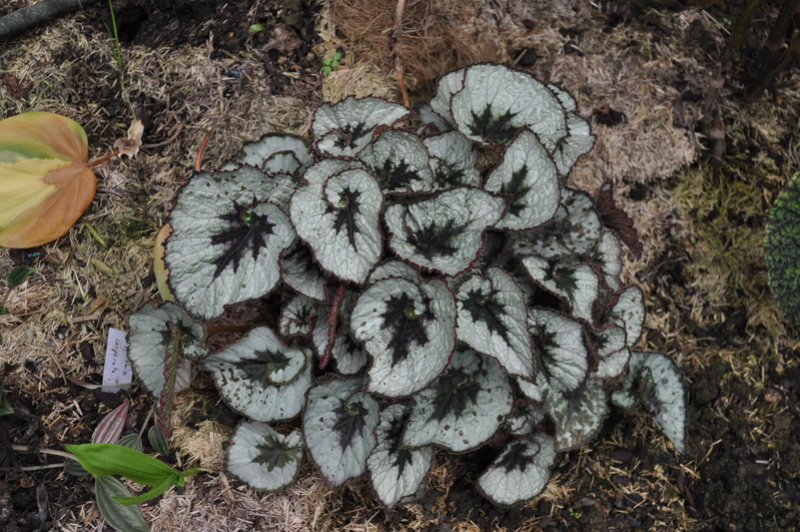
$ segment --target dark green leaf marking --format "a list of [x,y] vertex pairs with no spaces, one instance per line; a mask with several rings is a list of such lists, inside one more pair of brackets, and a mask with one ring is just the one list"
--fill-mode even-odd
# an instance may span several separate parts
[[505,315],[505,307],[502,303],[498,302],[495,298],[498,293],[496,290],[491,290],[489,294],[484,294],[478,289],[472,289],[467,294],[467,300],[462,300],[463,308],[470,313],[473,322],[484,322],[491,334],[499,334],[507,344],[509,342],[507,329],[498,316]]
[[341,232],[343,227],[346,229],[349,242],[354,249],[357,249],[356,245],[355,236],[358,231],[356,224],[356,218],[360,211],[360,206],[357,200],[362,192],[352,190],[346,186],[341,193],[342,202],[343,206],[335,206],[327,205],[326,213],[336,212],[334,224],[334,228],[337,232]]
[[441,187],[458,186],[463,184],[465,172],[461,169],[455,169],[443,161],[440,161],[439,165],[436,168],[434,174],[434,181]]
[[385,441],[387,442],[390,455],[395,456],[391,466],[398,468],[398,476],[402,475],[406,465],[411,464],[413,456],[412,451],[400,447],[401,442],[407,416],[394,420],[385,435]]
[[512,113],[508,111],[499,116],[492,115],[492,105],[488,104],[479,115],[472,111],[472,121],[468,126],[472,134],[486,138],[495,143],[506,144],[511,141],[519,129],[510,123],[510,122],[517,113]]
[[336,147],[341,149],[348,148],[354,148],[358,140],[369,132],[364,123],[359,123],[354,126],[348,124],[342,127],[337,130],[338,138],[335,143]]
[[462,233],[468,224],[456,224],[455,220],[450,219],[443,225],[437,228],[437,223],[434,221],[415,232],[407,227],[406,230],[409,240],[415,244],[419,251],[426,259],[430,260],[435,256],[452,256],[458,251],[458,247],[453,244],[453,239]]
[[393,295],[387,303],[387,308],[381,316],[383,320],[382,329],[390,329],[392,333],[392,338],[388,346],[392,350],[393,365],[407,358],[412,344],[423,346],[430,341],[425,326],[426,322],[434,318],[427,312],[422,315],[414,315],[413,311],[414,305],[413,299],[407,294]]
[[242,371],[251,379],[265,385],[271,385],[267,377],[269,373],[285,369],[288,365],[290,360],[284,353],[277,351],[272,351],[265,350],[263,351],[255,351],[256,361],[238,364]]
[[229,225],[221,232],[211,237],[212,245],[222,244],[226,249],[213,262],[216,266],[214,274],[215,279],[232,263],[233,269],[237,273],[241,258],[248,252],[252,253],[253,259],[257,260],[260,251],[266,247],[266,236],[271,235],[276,224],[270,222],[268,216],[254,213],[252,209],[258,205],[254,198],[252,205],[248,206],[235,203],[231,212],[218,217]]
[[570,267],[561,266],[552,262],[545,272],[545,280],[554,282],[558,290],[566,293],[571,300],[577,290],[577,280],[574,268]]
[[500,190],[501,194],[512,195],[512,200],[509,209],[509,213],[518,217],[520,213],[526,206],[525,199],[525,195],[531,190],[531,186],[525,182],[528,172],[527,165],[523,165],[521,168],[513,172],[510,181],[503,184]]
[[529,466],[535,462],[535,455],[531,456],[526,454],[527,446],[524,441],[515,441],[510,444],[508,450],[497,463],[497,467],[503,468],[507,474],[516,469],[524,472]]
[[340,448],[345,449],[352,445],[355,439],[361,436],[363,430],[366,424],[365,417],[368,411],[360,401],[355,400],[348,403],[342,402],[334,411],[336,417],[336,421],[333,426],[333,430],[338,434]]
[[420,181],[421,179],[415,171],[411,170],[409,165],[405,161],[401,161],[396,165],[392,160],[387,158],[384,162],[381,168],[374,169],[380,181],[384,186],[388,190],[404,189],[408,188],[413,181]]
[[280,440],[271,436],[267,436],[263,442],[257,445],[258,454],[253,460],[254,464],[266,465],[269,471],[283,468],[288,464],[297,460],[298,446],[291,446],[288,442]]
[[444,373],[436,384],[436,395],[434,399],[434,407],[428,419],[440,422],[449,417],[459,418],[470,405],[477,403],[477,396],[481,389],[480,385],[472,375],[468,374],[461,369],[452,368]]

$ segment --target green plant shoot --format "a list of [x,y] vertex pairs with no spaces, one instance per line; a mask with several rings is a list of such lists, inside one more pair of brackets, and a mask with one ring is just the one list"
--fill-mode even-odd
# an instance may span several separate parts
[[157,497],[164,493],[167,489],[173,485],[180,487],[185,486],[185,478],[198,473],[201,469],[192,469],[182,472],[177,471],[160,461],[139,451],[118,444],[84,444],[80,445],[65,445],[66,449],[80,462],[81,466],[94,476],[101,477],[112,475],[119,475],[140,484],[155,487],[144,494],[134,497],[114,497],[115,500],[126,506],[142,503]]

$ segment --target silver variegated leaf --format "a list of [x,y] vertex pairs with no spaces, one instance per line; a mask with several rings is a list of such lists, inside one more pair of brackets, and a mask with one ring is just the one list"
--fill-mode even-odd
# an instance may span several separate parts
[[243,422],[238,425],[232,439],[232,444],[226,453],[225,469],[228,474],[257,490],[272,491],[278,490],[291,484],[295,479],[302,456],[303,446],[302,436],[299,431],[294,431],[286,436],[281,435],[265,424],[256,422]]
[[[450,111],[458,130],[469,138],[477,142],[508,144],[521,128],[528,127],[537,135],[548,150],[553,151],[568,133],[564,108],[555,94],[547,87],[528,74],[499,65],[480,64],[463,69],[463,89],[452,94],[450,101]],[[444,77],[458,76],[459,70]],[[431,101],[432,107],[439,96],[438,92],[436,98]],[[438,102],[434,109],[438,112]]]
[[553,158],[560,174],[563,176],[567,176],[579,158],[590,151],[594,145],[595,141],[595,137],[591,132],[591,128],[588,122],[576,113],[572,112],[567,112],[566,119],[568,133],[567,137],[560,140],[553,151]]
[[367,288],[358,299],[351,315],[351,329],[355,339],[362,342],[373,360],[369,373],[368,391],[391,397],[402,397],[414,393],[428,385],[445,367],[455,345],[455,327],[456,311],[454,297],[444,282],[437,280],[425,283],[396,278],[389,278],[378,281]]
[[475,275],[468,278],[459,288],[456,296],[458,313],[456,337],[477,351],[496,358],[509,374],[533,379],[535,375],[533,356],[527,322],[527,310],[523,293],[512,276],[497,268],[489,268],[485,276]]
[[431,156],[430,160],[436,188],[445,189],[460,186],[480,186],[480,174],[477,168],[477,152],[473,143],[457,131],[450,131],[445,133],[428,137],[423,141]]
[[[453,96],[464,89],[464,84],[465,68],[448,73],[442,77],[437,85],[437,92],[431,100],[429,104],[434,116],[423,115],[428,122],[438,126],[442,122],[448,126],[440,131],[445,131],[458,127],[452,114],[451,101]],[[441,120],[435,120],[437,116]]]
[[562,237],[562,243],[571,253],[581,256],[588,256],[600,241],[602,233],[602,223],[595,209],[593,200],[586,192],[565,188],[562,193],[562,204],[566,212],[562,210],[557,213],[555,219],[558,234]]
[[650,410],[659,426],[667,437],[672,441],[677,451],[683,453],[686,449],[686,417],[685,388],[681,372],[675,363],[666,355],[658,353],[633,352],[631,357],[629,371],[622,390],[616,391],[612,394],[612,401],[620,407],[630,408],[638,404],[645,404]]
[[556,428],[555,445],[557,451],[565,451],[581,447],[590,441],[599,433],[604,419],[608,411],[608,398],[602,381],[589,379],[579,388],[570,392],[555,391],[550,395],[547,406]]
[[452,125],[443,119],[440,115],[433,111],[431,105],[427,103],[419,105],[417,112],[420,124],[418,128],[419,133],[424,134],[434,132],[446,132],[452,130]]
[[376,429],[377,445],[367,460],[367,464],[373,487],[381,502],[389,509],[399,502],[414,495],[430,469],[433,452],[432,446],[415,449],[406,449],[401,446],[402,435],[406,420],[407,406],[393,403],[380,412],[380,423]]
[[317,307],[318,303],[314,300],[302,294],[296,294],[293,298],[288,301],[283,308],[279,317],[279,328],[280,332],[284,337],[305,336],[310,336],[317,321]]
[[421,268],[432,270],[453,276],[467,269],[477,258],[482,245],[484,232],[499,220],[505,209],[505,201],[477,188],[462,187],[442,192],[432,198],[408,205],[396,204],[386,209],[385,220],[391,236],[389,245],[399,257]]
[[610,313],[609,322],[618,324],[625,329],[627,337],[627,346],[631,347],[637,342],[640,337],[642,332],[645,314],[642,291],[637,287],[631,286],[624,289],[619,295],[616,303]]
[[564,188],[561,192],[561,205],[550,221],[534,230],[520,234],[512,235],[512,250],[517,257],[537,256],[549,259],[559,259],[560,261],[590,258],[595,259],[596,249],[601,239],[601,220],[595,211],[591,197],[580,191]]
[[311,164],[313,159],[304,138],[288,134],[276,134],[266,135],[257,141],[246,143],[240,152],[222,167],[223,171],[233,170],[245,165],[253,166],[269,174],[281,173],[285,174],[296,175],[297,171]]
[[594,146],[595,138],[587,121],[580,117],[577,113],[577,103],[569,92],[552,84],[547,85],[555,93],[567,113],[567,120],[568,136],[561,141],[552,154],[562,176],[567,176],[577,160]]
[[267,202],[272,191],[271,180],[260,171],[248,165],[232,172],[211,174],[205,173],[197,174],[181,192],[169,219],[174,231],[167,241],[165,261],[170,273],[168,280],[173,294],[190,314],[206,320],[222,314],[225,305],[260,297],[272,290],[280,278],[279,256],[295,239],[295,233],[287,217],[277,205]]
[[365,471],[367,458],[376,446],[375,430],[379,422],[379,407],[377,402],[369,396],[362,393],[364,386],[364,379],[353,378],[345,380],[335,379],[325,384],[319,385],[309,389],[303,423],[303,431],[309,453],[325,479],[334,487],[341,486],[346,480],[360,475]]
[[414,268],[407,264],[396,260],[392,260],[377,266],[370,275],[368,280],[368,284],[374,283],[380,280],[393,277],[402,278],[416,283],[419,279],[418,272]]
[[[355,293],[348,291],[343,297],[339,311],[340,320],[333,346],[330,353],[336,364],[337,371],[344,375],[352,375],[357,373],[366,366],[368,360],[366,352],[357,344],[351,338],[348,326],[351,312],[355,301]],[[317,322],[312,335],[312,340],[319,356],[323,357],[328,346],[330,326],[328,322],[331,306],[331,301],[319,305]]]
[[550,479],[550,468],[554,462],[556,456],[553,437],[543,433],[538,433],[532,437],[512,440],[502,452],[478,479],[478,489],[497,506],[514,506],[531,499],[543,491]]
[[505,372],[493,358],[482,356],[469,350],[455,352],[447,369],[431,386],[415,395],[413,407],[403,437],[402,446],[413,448],[434,444],[441,445],[455,452],[461,452],[476,448],[490,440],[512,410],[513,396],[511,385]]
[[180,349],[182,355],[178,362],[177,374],[174,389],[175,394],[189,387],[191,379],[191,364],[189,359],[201,358],[209,353],[203,344],[205,340],[205,330],[203,325],[190,319],[177,304],[166,302],[160,308],[147,304],[129,318],[128,356],[137,376],[147,390],[156,397],[160,396],[165,384],[165,362],[169,351],[176,348]]
[[545,403],[550,393],[551,387],[546,377],[541,370],[540,370],[535,381],[531,381],[517,377],[517,383],[524,396],[538,403]]
[[359,158],[368,166],[372,174],[377,177],[382,189],[388,193],[404,193],[429,191],[433,189],[433,175],[430,168],[430,157],[426,148],[418,136],[404,131],[388,130],[382,134],[359,154]]
[[246,337],[222,351],[206,358],[202,364],[211,372],[220,394],[230,407],[254,420],[266,422],[290,419],[302,411],[305,391],[311,386],[311,367],[309,353],[303,350],[293,349],[285,347],[268,327],[257,327],[249,332]]
[[547,290],[560,297],[568,303],[574,316],[592,322],[593,318],[592,312],[594,303],[599,294],[599,280],[597,275],[589,265],[581,263],[575,264],[566,263],[555,260],[549,260],[536,256],[530,256],[522,259],[522,264],[535,282]]
[[534,403],[527,402],[518,405],[514,414],[506,419],[505,429],[510,435],[522,436],[531,434],[545,417],[547,413],[546,409],[542,406]]
[[310,298],[320,301],[326,300],[325,280],[319,267],[314,263],[310,250],[298,240],[293,245],[284,251],[281,256],[280,261],[283,280],[292,288],[298,292]]
[[622,251],[621,245],[619,240],[611,231],[604,231],[597,248],[594,259],[599,265],[602,272],[605,283],[613,290],[618,290],[621,286],[620,279],[620,275],[622,271],[622,261],[621,257]]
[[323,104],[316,111],[312,125],[312,131],[318,148],[322,153],[335,157],[350,157],[355,155],[371,141],[374,133],[379,126],[389,126],[409,115],[410,111],[402,105],[391,103],[379,98],[370,97],[359,99],[352,96],[335,104]]
[[630,352],[626,344],[626,335],[624,329],[616,325],[609,325],[598,331],[589,331],[591,349],[594,353],[598,360],[596,370],[590,375],[594,378],[613,378],[618,376],[623,373],[627,366],[630,358]]
[[511,196],[509,208],[497,225],[499,229],[521,230],[534,228],[550,220],[559,208],[560,187],[556,168],[547,151],[534,133],[527,129],[523,129],[506,149],[503,160],[499,166],[491,172],[484,186],[485,190],[499,194]]
[[581,324],[567,317],[545,309],[534,308],[529,311],[529,322],[534,348],[539,354],[541,358],[541,370],[551,388],[564,392],[575,390],[586,380],[589,368],[588,351],[584,341],[583,328]]
[[306,184],[296,190],[290,201],[290,215],[300,238],[308,244],[320,266],[340,278],[362,284],[372,268],[378,261],[382,251],[379,216],[383,205],[383,195],[379,184],[368,172],[357,164],[334,160],[323,160],[308,169],[304,175]]

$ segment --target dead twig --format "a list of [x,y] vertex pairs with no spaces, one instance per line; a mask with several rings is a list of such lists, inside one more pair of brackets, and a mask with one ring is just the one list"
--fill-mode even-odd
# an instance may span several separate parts
[[94,4],[98,0],[42,0],[37,3],[20,9],[0,18],[0,41],[7,40],[20,34],[29,29],[48,21],[88,7]]

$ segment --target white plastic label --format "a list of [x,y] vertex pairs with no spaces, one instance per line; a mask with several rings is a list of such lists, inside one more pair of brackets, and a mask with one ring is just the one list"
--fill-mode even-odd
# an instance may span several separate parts
[[120,330],[114,328],[110,328],[108,334],[108,342],[107,346],[102,384],[103,385],[102,392],[116,393],[122,389],[112,385],[128,385],[132,382],[133,376],[132,368],[127,356],[127,348],[126,333]]

